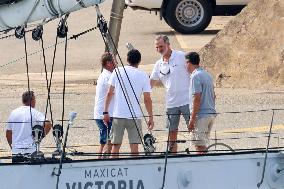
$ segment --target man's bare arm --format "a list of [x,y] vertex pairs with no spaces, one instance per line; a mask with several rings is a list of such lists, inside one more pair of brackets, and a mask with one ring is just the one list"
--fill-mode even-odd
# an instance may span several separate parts
[[51,122],[47,120],[47,121],[44,122],[44,136],[46,136],[50,131],[52,127],[52,126]]
[[201,97],[201,93],[196,93],[198,94],[194,94],[193,97],[193,106],[191,115],[191,119],[196,120],[197,115],[200,109]]
[[152,88],[156,85],[157,81],[158,80],[155,80],[151,79],[150,82],[151,88]]
[[214,104],[216,101],[216,97],[215,88],[213,87],[214,100]]
[[6,130],[6,138],[9,145],[12,150],[12,130]]
[[114,86],[109,86],[109,87],[106,97],[104,108],[104,112],[108,112],[109,106],[112,99],[114,92],[114,88],[115,90]]
[[149,92],[145,92],[143,93],[144,95],[144,103],[149,116],[148,129],[151,130],[153,129],[154,125],[153,116],[152,105],[152,101],[151,96]]
[[201,97],[201,93],[198,93],[193,95],[193,100],[191,116],[188,128],[189,130],[190,133],[194,128],[197,116],[198,113],[200,109]]
[[[104,112],[108,112],[109,106],[113,96],[115,87],[110,85],[107,93],[105,102],[104,107]],[[106,123],[110,121],[110,118],[108,114],[105,114],[103,118],[104,122],[106,122]]]

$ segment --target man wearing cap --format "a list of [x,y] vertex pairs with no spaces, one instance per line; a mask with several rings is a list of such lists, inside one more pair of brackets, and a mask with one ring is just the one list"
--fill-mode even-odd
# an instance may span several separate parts
[[169,39],[166,35],[161,35],[156,37],[155,41],[155,45],[157,52],[161,54],[161,58],[155,63],[150,79],[152,88],[155,85],[156,81],[160,80],[166,89],[166,100],[167,116],[166,118],[169,131],[170,151],[173,152],[177,152],[177,143],[176,143],[180,118],[182,114],[184,118],[187,125],[189,121],[189,100],[188,96],[189,88],[189,74],[186,69],[185,60],[185,53],[181,51],[173,50],[171,49]]
[[211,75],[201,67],[199,66],[200,60],[199,54],[195,52],[190,52],[185,55],[188,70],[191,74],[190,79],[189,95],[190,103],[190,111],[191,115],[189,124],[188,128],[189,132],[192,132],[192,142],[195,146],[198,153],[206,153],[205,151],[208,143],[210,139],[210,132],[212,128],[216,115],[215,104],[215,94],[214,90],[213,79]]

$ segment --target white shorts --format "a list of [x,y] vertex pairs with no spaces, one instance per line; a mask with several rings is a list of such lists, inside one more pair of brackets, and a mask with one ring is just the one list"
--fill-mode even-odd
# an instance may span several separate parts
[[192,133],[192,144],[196,145],[197,146],[207,146],[208,143],[209,145],[210,139],[210,133],[212,129],[214,122],[216,116],[214,115],[209,115],[205,117],[203,117],[201,118],[196,121],[194,129]]

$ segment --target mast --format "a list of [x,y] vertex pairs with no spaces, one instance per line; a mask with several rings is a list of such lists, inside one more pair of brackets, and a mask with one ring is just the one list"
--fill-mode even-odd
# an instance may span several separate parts
[[[112,38],[115,46],[118,47],[118,43],[120,34],[122,21],[123,17],[123,14],[125,6],[125,1],[123,0],[113,0],[113,1],[110,18],[109,27],[109,31]],[[112,52],[113,54],[117,54],[117,52]],[[117,49],[113,47],[112,47],[111,49]]]

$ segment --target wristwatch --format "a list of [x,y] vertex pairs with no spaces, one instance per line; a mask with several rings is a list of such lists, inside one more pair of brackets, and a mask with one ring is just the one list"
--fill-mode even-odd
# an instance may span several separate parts
[[107,112],[103,112],[103,115],[107,115],[109,113]]

